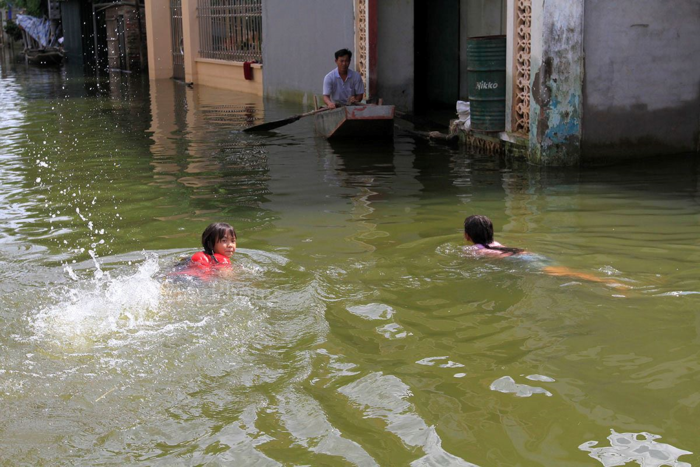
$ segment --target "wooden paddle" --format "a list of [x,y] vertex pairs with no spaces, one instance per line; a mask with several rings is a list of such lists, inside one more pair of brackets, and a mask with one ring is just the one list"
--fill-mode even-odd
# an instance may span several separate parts
[[324,107],[319,109],[300,114],[294,115],[290,117],[283,119],[264,123],[257,125],[252,126],[247,128],[242,131],[246,132],[250,132],[269,131],[292,123],[302,118],[320,113],[330,109],[328,107]]

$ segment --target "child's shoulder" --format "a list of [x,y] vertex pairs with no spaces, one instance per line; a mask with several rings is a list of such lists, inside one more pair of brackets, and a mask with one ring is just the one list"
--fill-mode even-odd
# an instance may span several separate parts
[[210,264],[211,262],[209,255],[202,251],[196,253],[191,257],[191,261],[197,263],[206,264]]

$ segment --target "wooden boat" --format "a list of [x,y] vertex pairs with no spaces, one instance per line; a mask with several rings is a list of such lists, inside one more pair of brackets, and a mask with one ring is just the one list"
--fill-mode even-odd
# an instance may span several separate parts
[[329,139],[336,139],[353,137],[365,139],[370,138],[389,138],[393,136],[394,120],[395,109],[393,105],[379,105],[369,104],[365,105],[346,106],[322,112],[315,115],[315,126],[317,134]]
[[27,49],[24,51],[27,62],[36,65],[51,66],[60,65],[64,59],[64,55],[62,50],[58,48],[47,48],[45,49]]

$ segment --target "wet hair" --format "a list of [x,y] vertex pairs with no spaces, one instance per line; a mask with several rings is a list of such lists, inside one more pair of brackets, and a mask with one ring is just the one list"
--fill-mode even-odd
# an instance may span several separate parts
[[348,49],[344,48],[335,52],[335,58],[336,60],[341,57],[346,56],[348,56],[350,60],[351,58],[352,60],[352,52]]
[[214,247],[216,243],[227,236],[232,236],[235,241],[237,237],[235,230],[231,225],[221,222],[217,222],[209,225],[204,231],[202,235],[202,245],[206,254],[210,255],[214,255]]
[[498,251],[507,254],[512,255],[524,252],[524,250],[517,248],[494,246],[488,246],[494,242],[494,230],[492,221],[488,217],[480,215],[473,215],[466,218],[464,222],[464,233],[469,236],[471,240],[476,244],[482,245],[486,249]]
[[494,241],[494,231],[492,222],[488,217],[479,215],[473,215],[466,218],[464,222],[464,231],[466,235],[468,235],[475,244],[480,244],[486,246]]

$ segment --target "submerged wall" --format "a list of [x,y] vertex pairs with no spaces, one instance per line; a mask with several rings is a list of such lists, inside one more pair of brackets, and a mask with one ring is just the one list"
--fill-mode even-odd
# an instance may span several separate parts
[[[314,93],[322,100],[322,86],[324,76],[335,67],[334,52],[342,48],[348,48],[354,52],[355,38],[354,5],[352,0],[264,0],[263,4],[263,63],[265,74],[263,85],[264,94],[269,97],[312,104]],[[355,69],[354,58],[350,68]]]
[[700,144],[700,0],[677,0],[673,2],[662,2],[655,0],[585,0],[585,68],[582,158],[586,161],[594,161],[611,157],[633,157],[697,151]]

